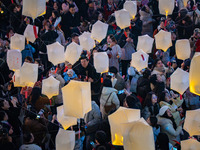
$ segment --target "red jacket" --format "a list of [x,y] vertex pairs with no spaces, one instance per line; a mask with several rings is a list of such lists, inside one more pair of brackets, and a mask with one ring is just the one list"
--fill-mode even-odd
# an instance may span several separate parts
[[195,52],[200,52],[200,39],[198,39],[195,45],[196,47]]
[[115,4],[113,4],[114,6],[114,10],[110,10],[107,4],[106,6],[105,4],[104,9],[104,17],[107,22],[109,16],[113,13],[114,13],[114,12],[116,9],[117,8]]

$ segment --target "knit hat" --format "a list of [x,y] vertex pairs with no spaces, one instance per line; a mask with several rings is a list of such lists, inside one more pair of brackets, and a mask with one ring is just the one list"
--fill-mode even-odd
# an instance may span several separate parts
[[162,109],[159,110],[159,115],[162,116],[163,116],[167,109],[169,109],[169,107],[168,106],[164,106],[160,108]]

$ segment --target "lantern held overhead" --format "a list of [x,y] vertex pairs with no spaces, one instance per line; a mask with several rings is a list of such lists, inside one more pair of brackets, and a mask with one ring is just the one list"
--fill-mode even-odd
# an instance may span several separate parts
[[152,51],[153,44],[154,40],[153,38],[146,34],[147,35],[139,36],[138,39],[137,50],[141,50],[140,49],[144,51],[146,53],[151,53]]
[[24,50],[25,46],[25,36],[15,33],[11,38],[10,49],[21,50],[21,51]]
[[97,72],[97,73],[101,73],[108,72],[109,66],[109,60],[108,56],[106,52],[97,52],[99,53],[94,53],[94,66]]
[[130,26],[130,15],[128,11],[124,9],[120,9],[122,10],[115,11],[115,15],[116,21],[117,26],[118,26],[122,29],[123,29]]

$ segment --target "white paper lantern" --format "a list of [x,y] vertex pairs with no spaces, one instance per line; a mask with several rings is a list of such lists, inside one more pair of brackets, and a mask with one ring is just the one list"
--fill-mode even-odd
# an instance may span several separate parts
[[25,36],[15,33],[11,38],[10,49],[21,50],[21,51],[24,50],[25,46]]
[[48,78],[43,80],[42,83],[42,94],[46,95],[49,99],[53,97],[54,96],[58,95],[59,93],[59,89],[60,81],[56,80],[53,76],[51,76]]
[[198,55],[194,57],[193,58],[191,61],[190,69],[189,74],[189,82],[190,92],[191,92],[197,95],[200,95],[200,76],[199,78],[200,72],[200,68],[199,70],[200,62],[200,55]]
[[[153,132],[152,127],[148,125],[144,119],[140,119],[140,120],[129,123],[122,125],[123,129],[125,129],[126,130],[123,135],[124,139],[124,150],[147,150],[145,149],[151,150],[155,150],[154,140],[154,136]],[[127,127],[124,127],[125,126]]]
[[141,71],[143,69],[148,67],[148,63],[149,55],[144,52],[143,50],[140,50],[132,54],[131,66],[135,68],[139,71]]
[[63,99],[64,111],[65,116],[70,116],[78,118],[83,118],[85,114],[91,110],[91,93],[90,82],[84,82],[71,80],[66,86],[62,88]]
[[129,12],[131,19],[134,19],[137,13],[137,1],[126,1],[124,4],[124,9],[125,9]]
[[117,26],[118,26],[122,29],[123,29],[130,26],[130,15],[128,11],[124,9],[122,9],[118,11],[115,11],[115,17]]
[[91,37],[91,38],[99,42],[99,43],[106,37],[108,29],[108,24],[106,24],[100,21],[98,21],[92,26]]
[[77,60],[78,62],[78,58],[79,59],[82,52],[82,47],[74,42],[73,42],[67,46],[65,53],[65,60],[69,62],[69,63],[73,65]]
[[36,81],[37,83],[38,73],[38,64],[36,64],[24,62],[24,63],[21,68],[20,71],[20,84],[24,84],[23,85],[25,84],[26,86],[33,87],[35,83]]
[[138,39],[137,50],[141,50],[140,49],[144,51],[146,53],[151,53],[152,52],[152,48],[154,40],[153,38],[146,34],[147,35],[139,36]]
[[200,114],[199,116],[200,112],[200,109],[195,109],[197,110],[186,111],[186,116],[184,124],[184,129],[188,132],[190,136],[199,135],[200,135]]
[[45,14],[46,12],[46,0],[23,0],[23,4],[22,15],[32,17],[33,19],[37,18],[37,17]]
[[33,43],[35,42],[36,38],[35,33],[37,36],[38,32],[38,27],[35,26],[35,27],[32,25],[28,24],[24,32],[24,36],[28,39],[27,40]]
[[106,52],[100,52],[98,53],[94,53],[94,66],[97,72],[97,73],[101,73],[108,72],[109,66],[109,60],[108,56]]
[[181,150],[200,150],[200,142],[196,141],[198,140],[193,139],[189,139],[187,140],[181,141]]
[[189,73],[179,68],[177,68],[175,72],[172,74],[170,78],[171,78],[170,85],[171,85],[171,89],[175,90],[176,91],[182,95],[183,95],[184,92],[188,89],[189,85]]
[[191,52],[190,43],[188,39],[184,39],[182,40],[177,40],[176,43],[176,55],[178,59],[180,59],[184,60],[190,58]]
[[47,44],[47,48],[48,60],[54,64],[52,65],[55,65],[65,62],[65,57],[64,48],[59,42],[55,42],[55,43],[48,45]]
[[59,131],[56,136],[56,150],[74,150],[75,144],[75,131],[64,130],[60,128]]
[[14,85],[14,87],[25,87],[26,85],[22,83],[20,83],[20,70],[15,70],[15,72],[12,78]]
[[122,136],[123,134],[121,128],[121,124],[123,123],[127,123],[135,121],[140,119],[140,110],[138,109],[131,109],[123,107],[119,107],[119,109],[115,112],[112,114],[108,116],[109,122],[111,128],[112,142],[113,145],[123,145],[123,136]]
[[83,34],[79,36],[79,38],[80,44],[84,51],[85,50],[90,51],[91,49],[95,47],[95,42],[91,37],[91,33],[87,32],[84,32]]
[[160,14],[162,14],[167,16],[172,14],[173,13],[175,1],[173,0],[159,0],[159,8]]
[[73,117],[67,116],[64,115],[64,106],[63,105],[58,107],[57,108],[57,117],[58,121],[62,126],[64,129],[68,129],[69,127],[77,124],[77,118]]
[[158,33],[155,35],[156,49],[160,49],[166,52],[168,49],[168,48],[172,46],[171,33],[172,32],[163,31],[165,30],[160,30],[159,33]]
[[18,50],[8,50],[7,53],[7,63],[10,70],[16,70],[21,68],[22,60],[22,55],[20,51]]

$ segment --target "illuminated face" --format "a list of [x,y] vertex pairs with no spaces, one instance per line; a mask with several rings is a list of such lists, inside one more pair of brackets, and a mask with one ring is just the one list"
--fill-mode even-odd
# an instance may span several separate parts
[[75,14],[75,7],[73,8],[72,6],[69,10],[72,15]]
[[159,68],[163,67],[163,64],[161,60],[158,61],[156,66]]
[[166,110],[168,117],[172,117],[172,113],[170,109],[167,109],[167,112]]
[[155,105],[153,104],[157,103],[157,96],[154,94],[152,94],[152,104]]
[[82,67],[86,68],[88,66],[89,62],[87,59],[82,59],[81,62]]

